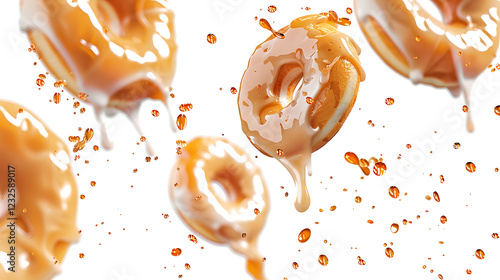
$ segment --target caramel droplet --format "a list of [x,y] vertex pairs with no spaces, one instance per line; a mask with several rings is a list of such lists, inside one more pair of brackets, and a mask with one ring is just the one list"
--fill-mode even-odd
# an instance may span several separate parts
[[297,262],[293,262],[292,266],[295,270],[299,268],[299,266]]
[[374,167],[373,169],[373,173],[377,176],[381,176],[385,174],[387,169],[385,163],[381,162],[377,162]]
[[238,94],[237,93],[237,89],[235,87],[231,87],[230,92],[234,95]]
[[278,156],[283,156],[284,154],[283,150],[279,149],[278,148],[276,152]]
[[335,211],[337,207],[335,206],[331,206],[330,209],[330,211]]
[[318,262],[323,266],[329,265],[328,264],[329,261],[327,256],[325,255],[320,255],[318,258]]
[[500,104],[498,107],[497,105],[494,109],[495,114],[499,116],[500,116]]
[[353,11],[352,8],[348,7],[346,10],[347,14],[352,14]]
[[362,198],[360,196],[356,196],[355,201],[357,203],[361,203],[362,202]]
[[407,144],[406,147],[407,149],[411,149],[412,148],[411,144]]
[[400,193],[399,189],[396,187],[395,186],[391,186],[388,190],[388,192],[390,196],[391,197],[395,199],[399,197]]
[[435,191],[433,194],[433,196],[436,202],[440,202],[440,198],[438,193]]
[[473,272],[469,269],[466,269],[466,273],[469,275]]
[[277,12],[275,11],[277,10],[276,6],[272,5],[268,7],[268,12],[271,13]]
[[361,168],[365,168],[369,166],[369,161],[363,158],[361,160],[360,158],[359,165]]
[[285,38],[284,34],[276,32],[271,26],[269,22],[265,19],[261,18],[259,21],[260,26],[267,30],[271,31],[274,36],[280,39],[284,39]]
[[213,34],[208,34],[207,37],[207,41],[211,44],[215,44],[217,41],[217,39],[215,35]]
[[392,248],[388,247],[385,249],[385,253],[388,258],[393,258],[394,256],[394,252]]
[[158,117],[159,115],[159,111],[155,110],[152,110],[151,113],[154,117]]
[[311,97],[307,97],[306,99],[306,103],[310,105],[314,103],[314,99]]
[[440,182],[442,185],[445,181],[444,176],[442,175],[440,175]]
[[81,253],[79,254],[79,258],[84,258],[85,256],[85,254]]
[[399,225],[397,223],[393,223],[390,228],[391,232],[393,233],[397,233],[399,230]]
[[394,103],[394,99],[392,98],[386,98],[385,100],[385,104],[389,106],[393,105]]
[[464,105],[462,108],[463,112],[466,112],[467,114],[468,110],[468,106]]
[[440,221],[443,225],[444,224],[447,222],[447,217],[443,215],[443,216],[440,217]]
[[191,234],[189,236],[188,234],[188,239],[192,242],[196,244],[198,243],[196,236],[195,236]]
[[480,249],[477,249],[475,252],[475,256],[479,259],[484,259],[485,255],[484,251]]
[[358,256],[358,264],[361,265],[366,265],[366,261],[361,258]]
[[180,248],[173,248],[171,252],[172,256],[177,256],[181,255],[182,251]]
[[39,78],[41,79],[45,79],[47,77],[43,74],[39,74]]
[[311,230],[309,228],[305,228],[300,232],[298,236],[298,240],[300,243],[304,243],[308,241],[310,239],[311,235]]
[[260,213],[260,210],[256,208],[254,210],[254,214],[257,215],[261,214]]
[[465,168],[466,166],[466,170],[471,173],[474,173],[476,171],[476,167],[474,163],[470,162],[467,162]]
[[186,262],[185,267],[186,270],[190,270],[191,266],[187,263]]
[[459,149],[461,146],[461,144],[457,142],[456,141],[453,145],[454,150],[455,149]]
[[493,239],[499,239],[499,234],[497,233],[493,233],[492,236]]
[[421,37],[420,36],[416,36],[415,38],[416,42],[420,42],[421,41]]
[[96,186],[96,182],[95,181],[91,181],[91,183],[90,183],[92,187],[95,187]]
[[352,164],[357,165],[359,164],[359,160],[356,154],[352,152],[347,152],[344,157],[346,161]]
[[36,82],[37,85],[40,86],[40,87],[45,85],[45,81],[41,79],[37,79]]
[[182,112],[186,112],[189,111],[193,109],[193,105],[190,103],[184,103],[186,104],[182,104],[179,106],[179,110]]
[[92,128],[87,128],[84,135],[83,141],[86,143],[90,141],[93,137],[94,136],[94,132]]
[[181,130],[185,129],[185,128],[187,124],[187,117],[183,114],[179,114],[177,118],[177,119],[176,123],[179,130]]
[[85,195],[81,194],[80,196],[80,200],[81,198],[82,200],[85,199]]

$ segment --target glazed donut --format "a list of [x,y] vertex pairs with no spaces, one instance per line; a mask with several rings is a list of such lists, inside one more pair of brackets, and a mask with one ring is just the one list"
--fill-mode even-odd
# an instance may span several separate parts
[[[260,169],[251,161],[249,156],[240,148],[221,138],[200,137],[193,140],[185,146],[173,171],[169,190],[172,203],[178,214],[188,225],[208,239],[218,243],[227,243],[237,252],[246,255],[248,260],[247,267],[250,273],[257,279],[265,279],[263,275],[262,259],[257,250],[257,237],[266,219],[269,202],[267,187],[262,177]],[[217,191],[216,184],[220,186],[227,196],[226,198]]]
[[295,204],[298,211],[302,212],[308,209],[310,201],[305,181],[306,165],[310,171],[310,161],[311,153],[321,148],[338,132],[354,105],[360,81],[364,80],[365,76],[358,57],[360,50],[350,37],[337,30],[338,24],[350,24],[346,18],[339,19],[334,11],[315,15],[306,16],[296,19],[289,25],[277,31],[284,35],[283,39],[273,35],[257,47],[250,60],[241,82],[238,100],[238,105],[243,131],[254,146],[264,154],[275,158],[283,164],[291,174],[297,187],[297,197]]
[[442,13],[444,21],[436,19],[415,0],[354,0],[354,9],[362,30],[368,41],[382,59],[392,68],[415,83],[423,83],[439,87],[445,87],[451,89],[455,96],[458,92],[457,88],[468,94],[469,89],[467,83],[477,77],[492,62],[498,48],[500,27],[498,23],[499,16],[500,0],[431,0]]
[[[6,253],[10,260],[9,254],[15,250],[15,263],[3,263],[0,267],[0,279],[21,280],[48,280],[60,271],[60,264],[70,244],[78,240],[76,223],[77,193],[75,180],[69,164],[70,160],[68,151],[64,143],[33,115],[19,106],[11,103],[0,101],[0,160],[0,197],[0,253]],[[12,272],[9,267],[14,267]]]
[[81,91],[88,95],[87,100],[95,106],[98,113],[105,107],[109,113],[111,108],[120,110],[132,116],[136,114],[141,101],[147,97],[165,102],[174,73],[177,47],[174,38],[173,14],[165,0],[85,0],[77,1],[55,0],[22,0],[21,5],[21,28],[25,30],[47,68],[60,80],[65,80],[67,89],[77,97]]

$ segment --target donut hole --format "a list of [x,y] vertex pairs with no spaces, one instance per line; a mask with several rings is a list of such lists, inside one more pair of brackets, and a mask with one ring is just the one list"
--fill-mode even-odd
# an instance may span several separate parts
[[243,199],[243,195],[241,192],[241,187],[238,177],[239,179],[238,173],[234,172],[234,170],[222,170],[217,173],[215,173],[213,179],[211,180],[209,188],[212,193],[216,196],[218,200],[228,203],[240,203]]
[[303,71],[302,66],[298,63],[289,63],[281,66],[278,70],[272,91],[272,95],[277,99],[269,105],[262,109],[259,116],[261,124],[265,124],[267,115],[280,114],[281,111],[292,103],[301,89],[303,81]]
[[280,103],[283,108],[287,107],[295,98],[299,91],[302,86],[303,78],[303,71],[302,66],[298,63],[289,63],[281,66],[278,73],[273,89],[273,95],[278,97]]
[[117,108],[126,107],[134,102],[139,102],[144,99],[148,98],[165,101],[165,98],[160,88],[154,83],[150,81],[146,80],[140,80],[129,84],[125,86],[112,95],[109,102],[108,106]]
[[[417,3],[428,13],[433,17],[438,20],[442,22],[444,22],[444,17],[442,11],[443,8],[446,8],[443,6],[444,7],[440,7],[434,2],[437,0],[416,0]],[[441,4],[444,5],[446,4]]]

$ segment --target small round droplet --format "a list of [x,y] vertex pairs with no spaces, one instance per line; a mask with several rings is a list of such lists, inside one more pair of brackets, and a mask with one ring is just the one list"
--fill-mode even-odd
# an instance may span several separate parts
[[207,37],[207,41],[211,44],[215,44],[217,41],[217,39],[215,35],[213,34],[208,34]]
[[348,7],[346,10],[347,14],[352,14],[353,11],[352,8]]
[[373,169],[373,173],[377,176],[381,176],[385,174],[387,170],[385,163],[381,162],[377,162],[374,167]]
[[187,124],[187,117],[183,114],[179,114],[177,118],[176,124],[178,129],[181,130],[185,129],[185,128]]
[[362,198],[360,196],[356,196],[355,201],[357,203],[361,203],[362,202]]
[[493,239],[499,239],[499,234],[497,233],[493,233],[492,236]]
[[260,210],[257,208],[254,209],[254,214],[257,215],[259,215],[260,214]]
[[393,233],[397,233],[399,230],[399,225],[397,223],[393,223],[390,228],[391,232]]
[[331,206],[330,209],[330,211],[335,211],[337,207],[335,206]]
[[394,99],[390,97],[385,99],[385,104],[389,106],[393,105],[394,103]]
[[236,95],[237,93],[237,89],[235,87],[231,87],[230,92],[232,93],[230,94]]
[[412,147],[412,145],[411,144],[407,144],[406,147],[407,149],[411,149]]
[[283,156],[284,154],[283,150],[279,149],[278,148],[276,152],[278,156]]
[[180,248],[174,248],[173,250],[172,248],[171,255],[173,256],[177,256],[181,255],[182,251]]
[[81,259],[85,257],[85,254],[83,253],[79,253],[79,258],[81,258]]
[[300,267],[299,266],[297,262],[293,262],[292,267],[294,267],[292,268],[296,270]]
[[440,217],[440,221],[443,225],[444,224],[447,222],[447,217],[443,215],[443,216]]
[[459,149],[461,146],[461,144],[457,142],[456,141],[453,145],[454,150],[455,149]]
[[468,111],[468,106],[464,105],[462,108],[463,112],[467,113]]
[[467,162],[465,166],[466,170],[471,173],[474,173],[476,171],[476,167],[474,163],[470,162]]
[[158,117],[160,115],[158,110],[152,110],[151,113],[153,117]]
[[352,152],[346,152],[344,157],[346,161],[352,164],[357,165],[359,164],[359,160],[356,154]]
[[328,264],[329,261],[327,256],[325,255],[320,255],[318,258],[318,262],[323,266],[329,265]]
[[385,250],[385,255],[389,258],[393,258],[394,256],[394,252],[392,248],[388,247]]
[[186,262],[185,267],[186,270],[190,270],[191,266],[187,263]]
[[388,192],[390,196],[391,197],[395,199],[399,197],[400,193],[399,189],[395,186],[391,186],[388,190]]
[[141,136],[140,139],[141,142],[145,142],[146,141],[146,137],[145,136]]
[[500,104],[498,107],[497,105],[494,109],[495,114],[499,116],[500,116]]
[[45,81],[42,79],[37,79],[36,82],[37,85],[40,86],[40,87],[45,85]]
[[471,269],[466,269],[466,272],[469,276],[472,272]]
[[268,12],[271,13],[277,12],[275,11],[277,10],[276,6],[272,5],[268,7]]
[[420,42],[421,41],[421,37],[420,36],[416,36],[415,38],[416,42]]
[[96,186],[96,182],[95,181],[91,181],[91,183],[90,183],[92,187],[95,187]]
[[308,241],[310,239],[311,235],[311,230],[309,228],[305,228],[300,232],[298,236],[298,240],[300,243],[304,243]]
[[80,196],[80,200],[81,198],[82,200],[85,199],[85,195],[81,194]]
[[484,259],[485,255],[484,251],[480,249],[477,249],[475,252],[475,256],[479,259]]
[[310,105],[314,103],[314,99],[311,97],[306,97],[306,103]]
[[242,238],[246,238],[247,236],[247,234],[246,233],[242,233]]

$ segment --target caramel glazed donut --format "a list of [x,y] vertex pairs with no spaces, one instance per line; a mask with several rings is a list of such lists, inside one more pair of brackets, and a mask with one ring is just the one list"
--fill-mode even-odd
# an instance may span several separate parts
[[423,83],[439,87],[447,87],[456,97],[462,90],[468,99],[470,93],[471,81],[479,75],[491,63],[498,49],[500,32],[499,17],[500,0],[432,0],[442,13],[444,23],[433,17],[415,0],[354,0],[354,9],[362,30],[371,45],[383,60],[397,72],[409,78],[415,83]]
[[358,57],[360,50],[350,37],[337,30],[338,24],[349,25],[350,21],[344,18],[339,19],[335,12],[306,16],[296,19],[289,25],[277,31],[285,36],[272,36],[258,46],[249,61],[248,67],[242,78],[238,99],[239,110],[243,131],[254,146],[264,154],[273,157],[283,164],[292,175],[297,189],[296,209],[301,212],[306,211],[311,203],[305,181],[306,167],[311,175],[310,161],[311,153],[319,149],[329,141],[340,129],[354,105],[360,82],[366,78]]
[[60,271],[60,265],[70,244],[78,240],[76,221],[77,197],[76,183],[69,164],[70,160],[69,154],[65,144],[30,113],[19,106],[11,103],[0,101],[0,167],[2,171],[0,175],[0,255],[7,254],[7,262],[2,261],[0,268],[0,279],[19,280],[48,280]]
[[81,0],[77,1],[55,0],[21,0],[21,28],[25,30],[47,68],[60,80],[65,80],[67,89],[76,96],[81,92],[88,94],[87,100],[95,106],[98,118],[102,109],[107,109],[106,113],[113,114],[117,109],[131,116],[138,130],[136,115],[141,101],[147,97],[165,102],[174,73],[177,47],[174,38],[173,14],[166,1],[160,0]]
[[[179,215],[188,225],[208,239],[218,243],[228,243],[237,252],[246,255],[248,260],[247,267],[250,273],[257,279],[264,279],[262,258],[257,251],[257,237],[267,217],[269,201],[267,187],[260,170],[242,149],[221,138],[200,137],[193,140],[186,145],[176,164],[172,173],[169,189],[171,201],[174,208]],[[226,195],[221,194],[216,187],[218,183]]]

